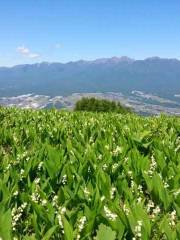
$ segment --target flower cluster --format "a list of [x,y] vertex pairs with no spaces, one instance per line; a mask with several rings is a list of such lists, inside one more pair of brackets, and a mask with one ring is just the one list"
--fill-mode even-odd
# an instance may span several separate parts
[[103,157],[102,154],[98,154],[100,155],[96,158],[99,160],[102,160]]
[[160,207],[158,206],[157,206],[152,210],[151,219],[152,217],[152,221],[154,221],[155,217],[158,216],[161,211]]
[[142,228],[142,222],[140,219],[138,222],[137,220],[137,225],[136,225],[134,230],[135,234],[135,237],[133,237],[133,240],[140,239],[141,239],[142,233],[141,234]]
[[169,184],[163,180],[164,188],[168,188],[169,186]]
[[112,187],[110,191],[110,198],[113,199],[115,195],[116,189],[115,187]]
[[131,178],[130,186],[132,191],[133,194],[134,192],[135,183],[133,179]]
[[112,171],[115,171],[119,165],[118,163],[114,163],[112,166]]
[[84,189],[84,191],[85,197],[89,200],[91,200],[90,196],[89,198],[90,193],[88,189],[87,188],[86,186]]
[[114,149],[112,153],[113,155],[114,156],[118,156],[121,152],[122,154],[122,147],[118,146],[117,145],[116,149]]
[[78,234],[76,239],[79,240],[80,239],[80,235],[83,229],[86,222],[87,221],[86,216],[84,216],[80,218],[78,224]]
[[104,195],[100,198],[101,202],[103,202],[105,200],[105,196]]
[[64,234],[64,226],[62,221],[62,217],[65,213],[66,212],[66,208],[64,207],[59,207],[58,210],[57,217],[59,225],[63,234]]
[[52,206],[54,207],[58,207],[58,197],[59,196],[55,195],[52,200]]
[[107,218],[112,221],[115,221],[117,218],[118,217],[117,214],[111,212],[107,206],[104,206],[104,211]]
[[170,222],[169,223],[171,227],[174,227],[176,224],[176,210],[173,210],[170,214]]
[[150,210],[154,208],[154,202],[151,200],[149,200],[147,206],[147,213],[150,213],[152,211]]
[[4,172],[8,171],[11,167],[11,164],[8,164],[6,168],[5,167]]
[[104,171],[108,168],[107,164],[103,164],[102,168]]
[[46,201],[48,200],[44,199],[41,201],[42,205],[42,206],[46,206],[48,202]]
[[143,189],[142,185],[139,185],[138,188],[140,194],[143,194],[143,190],[141,189]]
[[110,149],[110,146],[109,145],[105,145],[105,149],[108,150]]
[[151,178],[154,173],[157,167],[157,164],[153,155],[151,157],[151,162],[150,167],[148,171],[148,174]]
[[14,197],[18,196],[18,191],[16,190],[13,194],[13,196],[16,196]]
[[21,169],[20,172],[20,180],[21,182],[24,177],[24,171],[25,173],[24,169]]
[[62,184],[65,185],[66,185],[67,181],[67,175],[65,174],[62,178]]
[[41,161],[38,166],[38,170],[40,171],[41,170],[43,166],[43,162]]
[[36,203],[38,203],[40,200],[40,194],[36,191],[34,192],[33,192],[31,196],[31,200]]
[[159,206],[157,205],[156,207],[153,201],[151,200],[149,200],[146,207],[147,211],[147,212],[150,216],[151,220],[154,221],[156,217],[160,214],[161,210]]
[[16,227],[22,215],[25,208],[26,208],[27,204],[25,201],[21,206],[17,208],[15,206],[12,210],[12,214],[11,212],[12,218],[12,227],[13,231],[16,231]]
[[40,178],[35,178],[34,182],[37,186],[40,182]]
[[177,190],[177,191],[173,193],[174,197],[176,198],[180,193],[180,189]]
[[91,136],[89,140],[89,143],[94,143],[94,140],[92,136]]
[[130,211],[127,207],[126,204],[123,204],[123,209],[126,215],[129,215]]
[[40,178],[35,178],[34,182],[35,184],[35,189],[31,196],[31,200],[36,203],[39,203],[40,199],[40,196],[38,188],[39,190],[39,186]]

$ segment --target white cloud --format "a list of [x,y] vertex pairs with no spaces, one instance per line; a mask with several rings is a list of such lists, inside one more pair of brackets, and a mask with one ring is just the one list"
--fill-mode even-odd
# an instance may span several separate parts
[[37,53],[31,52],[31,50],[30,49],[25,47],[26,46],[20,46],[18,47],[17,48],[17,52],[21,54],[22,56],[33,59],[36,58],[40,57],[41,56]]
[[40,57],[40,55],[36,53],[31,53],[27,56],[30,58],[36,58]]

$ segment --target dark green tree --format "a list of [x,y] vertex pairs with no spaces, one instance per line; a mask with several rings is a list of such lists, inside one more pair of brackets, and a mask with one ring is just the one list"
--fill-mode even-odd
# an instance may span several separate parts
[[119,102],[111,101],[104,99],[91,98],[83,97],[83,98],[76,102],[74,110],[76,111],[80,111],[97,112],[111,112],[124,113],[128,113],[132,111],[128,108],[120,104]]

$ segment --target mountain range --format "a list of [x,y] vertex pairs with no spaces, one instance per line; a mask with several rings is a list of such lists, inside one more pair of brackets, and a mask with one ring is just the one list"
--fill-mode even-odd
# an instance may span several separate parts
[[174,95],[180,94],[180,61],[176,59],[164,59],[157,57],[148,58],[143,60],[136,60],[126,57],[113,57],[111,58],[103,58],[92,61],[88,61],[82,60],[74,62],[62,63],[49,63],[45,62],[34,64],[27,64],[10,67],[0,67],[0,97],[7,97],[30,93],[40,94],[54,96],[61,95],[65,96],[77,92],[116,92],[129,93],[135,90],[156,94],[163,97],[174,98]]

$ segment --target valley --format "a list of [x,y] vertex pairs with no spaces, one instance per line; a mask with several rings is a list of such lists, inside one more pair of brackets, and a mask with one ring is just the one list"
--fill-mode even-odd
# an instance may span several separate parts
[[133,109],[137,113],[143,115],[158,115],[163,112],[167,114],[172,115],[180,116],[180,103],[179,99],[174,97],[174,100],[160,97],[156,95],[150,94],[145,93],[141,91],[134,90],[129,94],[124,94],[120,92],[107,92],[103,93],[99,92],[95,93],[74,93],[70,95],[66,96],[56,96],[40,95],[31,93],[12,97],[0,97],[0,105],[3,106],[39,109],[56,107],[55,108],[59,109],[63,109],[72,110],[76,102],[83,97],[91,97],[102,98],[115,101],[120,102],[124,105]]

